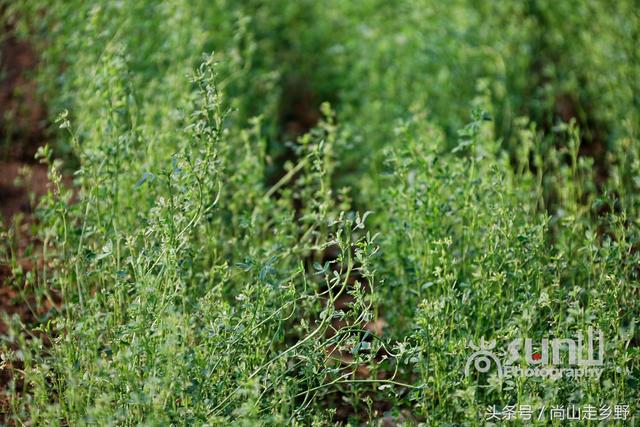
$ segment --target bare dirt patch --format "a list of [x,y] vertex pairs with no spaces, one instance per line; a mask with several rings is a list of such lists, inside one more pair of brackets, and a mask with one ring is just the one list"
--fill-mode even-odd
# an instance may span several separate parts
[[[25,248],[37,245],[29,232],[33,218],[32,211],[38,198],[47,192],[49,184],[46,166],[36,163],[34,156],[39,146],[45,144],[46,109],[38,97],[36,82],[32,74],[38,62],[35,52],[28,42],[17,38],[11,22],[0,22],[0,213],[1,233],[9,232],[20,239],[11,243],[20,266],[26,272],[33,268],[32,257],[25,256]],[[0,313],[9,317],[18,316],[23,323],[28,325],[37,323],[35,296],[24,290],[14,276],[13,268],[3,255],[0,259]],[[8,422],[7,415],[11,412],[9,396],[4,392],[12,376],[10,367],[0,367],[0,426]],[[8,326],[0,316],[0,336],[8,334]],[[9,244],[4,236],[1,245]]]

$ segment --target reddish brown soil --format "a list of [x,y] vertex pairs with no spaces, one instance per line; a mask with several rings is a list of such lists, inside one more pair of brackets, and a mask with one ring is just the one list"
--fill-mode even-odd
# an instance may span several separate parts
[[[36,198],[46,193],[48,183],[46,166],[38,164],[31,164],[19,161],[11,160],[7,161],[0,161],[0,210],[2,215],[2,219],[5,225],[11,224],[13,217],[19,213],[30,214],[32,210],[32,204],[30,201],[29,193],[33,193]],[[26,175],[25,179],[20,178],[21,172]],[[19,182],[24,180],[24,184]]]
[[[15,226],[13,219],[16,214],[23,214],[22,222],[30,223],[33,200],[47,192],[47,168],[35,162],[34,155],[38,147],[44,143],[44,127],[46,120],[46,111],[38,99],[35,80],[30,76],[38,62],[33,50],[27,42],[19,40],[15,37],[10,23],[5,23],[0,40],[0,142],[0,216],[5,230]],[[0,312],[25,315],[25,307],[21,305],[15,291],[10,282],[11,270],[7,265],[1,265],[0,270]],[[19,235],[28,240],[27,227]],[[27,246],[28,241],[18,242],[19,249]],[[0,319],[0,335],[5,327]]]
[[43,141],[46,122],[46,112],[45,108],[38,98],[36,83],[32,75],[34,69],[37,64],[37,58],[31,46],[26,42],[18,39],[14,36],[10,25],[6,24],[0,35],[0,67],[2,72],[0,79],[0,145],[1,149],[0,154],[2,159],[10,158],[31,163],[36,150]]
[[[45,142],[46,109],[38,99],[36,83],[31,74],[37,64],[37,58],[29,44],[16,38],[10,23],[0,24],[0,224],[0,235],[9,230],[20,238],[15,243],[17,263],[26,271],[32,269],[31,257],[25,257],[24,251],[30,245],[37,245],[29,234],[33,206],[38,197],[46,193],[48,184],[46,167],[37,163],[33,158],[38,147]],[[0,314],[5,314],[11,317],[16,315],[26,324],[36,323],[36,316],[32,310],[34,297],[22,289],[22,284],[17,282],[13,276],[12,268],[0,250]],[[3,391],[10,380],[10,370],[0,367],[0,425],[4,425],[9,421],[6,417],[10,413],[9,398]],[[8,327],[0,316],[0,336],[8,332]],[[3,236],[0,245],[7,244]],[[14,218],[20,219],[17,223]]]

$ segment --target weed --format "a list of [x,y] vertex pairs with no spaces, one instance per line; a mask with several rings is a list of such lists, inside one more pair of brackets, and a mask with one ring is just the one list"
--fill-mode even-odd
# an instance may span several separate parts
[[[39,53],[38,85],[52,112],[50,143],[38,150],[37,158],[48,166],[51,188],[40,200],[33,223],[32,269],[18,263],[18,222],[3,229],[0,256],[11,272],[7,282],[35,306],[36,322],[5,316],[9,329],[0,339],[0,367],[7,372],[8,423],[66,425],[287,425],[376,424],[484,425],[487,406],[628,405],[636,418],[639,366],[637,320],[639,314],[638,189],[640,175],[637,88],[640,70],[637,53],[639,18],[631,2],[623,1],[614,12],[604,3],[532,1],[490,5],[467,1],[330,2],[280,1],[53,2],[21,0],[4,7],[21,35],[31,39]],[[606,336],[604,372],[599,379],[506,378],[495,372],[465,374],[470,342],[574,337],[592,327]]]

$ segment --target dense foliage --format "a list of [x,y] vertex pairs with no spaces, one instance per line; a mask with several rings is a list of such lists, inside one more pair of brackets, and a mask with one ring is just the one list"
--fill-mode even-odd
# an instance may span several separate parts
[[[639,394],[640,236],[640,14],[633,0],[614,3],[536,0],[501,2],[407,0],[383,1],[70,1],[23,0],[7,4],[5,14],[36,46],[40,59],[38,81],[52,118],[51,143],[37,154],[49,167],[54,189],[41,199],[34,230],[42,244],[33,257],[45,259],[35,271],[24,271],[11,256],[12,227],[4,234],[15,287],[32,289],[39,301],[60,298],[36,327],[13,319],[10,333],[1,339],[3,364],[18,367],[8,388],[14,420],[32,424],[193,425],[316,425],[368,422],[483,425],[486,406],[627,403],[635,413]],[[607,337],[605,371],[600,379],[512,380],[463,373],[471,341],[574,336],[592,325]],[[65,185],[62,176],[72,171],[73,185]]]

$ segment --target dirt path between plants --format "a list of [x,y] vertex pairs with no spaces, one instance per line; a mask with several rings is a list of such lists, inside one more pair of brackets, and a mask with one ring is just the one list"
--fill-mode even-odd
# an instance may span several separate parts
[[[47,171],[45,166],[37,163],[34,158],[35,152],[45,141],[46,108],[39,102],[36,83],[31,75],[37,64],[37,59],[34,51],[28,43],[15,37],[10,23],[4,23],[0,40],[0,211],[4,231],[17,225],[20,229],[15,231],[23,238],[17,242],[18,256],[29,245],[29,225],[32,221],[32,208],[38,197],[46,193],[48,186]],[[10,315],[17,314],[23,317],[28,316],[29,310],[21,301],[13,284],[9,283],[12,275],[11,267],[0,263],[0,311]],[[6,331],[6,326],[0,318],[0,334]],[[21,215],[21,220],[13,225],[13,218],[17,215]]]
[[[18,262],[26,272],[32,268],[30,258],[24,255],[29,245],[38,245],[30,236],[30,226],[33,221],[33,207],[38,197],[46,193],[48,188],[47,170],[45,166],[37,163],[34,158],[35,152],[45,141],[46,109],[38,99],[36,83],[31,74],[37,64],[35,52],[27,42],[19,40],[14,36],[10,23],[3,23],[0,35],[0,216],[2,240],[0,244],[7,245],[5,233],[11,229],[12,233],[18,237],[15,247]],[[13,283],[14,272],[4,255],[0,253],[0,313],[11,317],[16,315],[26,324],[35,323],[36,317],[26,300],[19,283]],[[0,367],[0,425],[5,425],[7,416],[11,411],[8,397],[4,391],[10,380],[11,371],[6,367]],[[0,316],[0,337],[8,332],[8,326]]]

